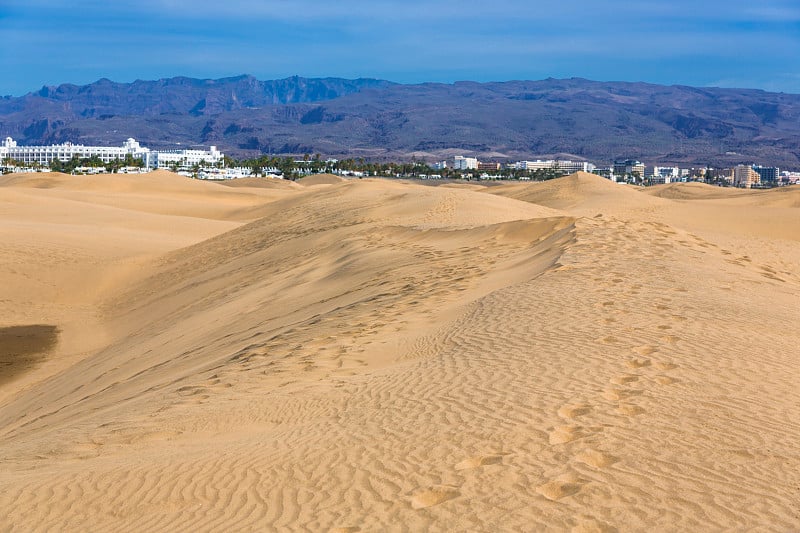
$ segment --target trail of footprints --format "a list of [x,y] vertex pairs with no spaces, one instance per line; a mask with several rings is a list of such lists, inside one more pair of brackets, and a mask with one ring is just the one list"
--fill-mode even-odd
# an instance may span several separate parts
[[[624,424],[647,412],[640,404],[650,388],[671,385],[679,380],[667,374],[678,367],[673,363],[662,358],[658,347],[646,344],[629,348],[630,354],[620,360],[619,375],[612,377],[594,402],[571,402],[561,406],[556,413],[564,422],[552,428],[546,436],[550,447],[563,447],[568,457],[563,472],[554,476],[546,476],[534,489],[540,496],[554,502],[579,494],[587,482],[569,465],[578,463],[596,470],[608,469],[622,459],[595,447],[589,442],[592,437],[603,432],[604,427],[591,425],[587,419],[605,409]],[[443,503],[460,496],[459,486],[451,485],[437,485],[421,488],[408,496],[413,509],[422,509]],[[452,466],[464,475],[484,467],[503,466],[505,454],[491,453],[466,458]],[[629,312],[617,308],[614,300],[602,301],[595,306],[606,315],[601,319],[604,324],[613,325],[619,322],[615,316],[625,315]],[[611,272],[608,278],[596,278],[597,282],[610,283],[616,292],[625,282],[626,275],[620,272]],[[673,345],[680,339],[666,333],[673,327],[668,324],[655,325],[656,331],[662,332],[661,342],[666,346]],[[595,339],[598,344],[612,346],[619,345],[623,342],[611,334]],[[591,520],[587,530],[615,531],[613,527]],[[663,315],[670,310],[668,299],[653,306]],[[627,294],[634,296],[639,294],[642,284],[634,283],[627,288]],[[617,253],[619,246],[609,246],[609,253]],[[670,315],[675,320],[681,319],[681,315]],[[677,291],[686,291],[678,286]],[[582,530],[580,525],[573,530]]]
[[[603,431],[604,427],[594,427],[581,421],[594,413],[606,408],[610,414],[623,418],[623,423],[647,412],[640,404],[651,387],[669,386],[679,380],[667,374],[679,366],[662,358],[658,347],[648,344],[630,347],[629,356],[621,358],[619,374],[611,378],[595,402],[566,404],[558,409],[557,414],[565,423],[552,428],[547,436],[550,446],[565,446],[570,458],[563,473],[547,480],[536,488],[537,493],[553,502],[578,494],[586,483],[578,474],[568,468],[570,461],[598,470],[604,470],[619,462],[620,458],[595,447],[589,442],[591,437]],[[615,308],[615,300],[599,303],[595,306],[606,316],[602,319],[603,324],[612,325],[618,322],[614,315],[629,313]],[[625,275],[620,272],[610,272],[607,278],[597,278],[594,280],[617,290],[625,280]],[[601,345],[614,346],[622,343],[613,335],[606,335],[594,341]],[[654,304],[655,309],[662,314],[669,311],[671,300]],[[660,340],[665,346],[673,345],[680,339],[671,335],[663,335]],[[625,294],[635,297],[643,286],[637,283],[629,286]],[[656,330],[665,333],[672,328],[668,323],[655,326]],[[575,443],[574,451],[569,448],[570,443]],[[581,441],[588,441],[581,447]]]
[[[610,379],[609,386],[604,389],[600,396],[603,401],[598,401],[594,406],[604,406],[610,404],[609,408],[617,415],[628,418],[644,414],[646,410],[636,403],[636,398],[645,395],[647,388],[653,386],[671,385],[679,380],[664,373],[678,368],[674,363],[657,358],[659,351],[655,346],[643,345],[631,348],[632,357],[627,358],[624,362],[623,373]],[[559,408],[556,414],[567,423],[553,428],[548,434],[549,444],[553,446],[562,445],[587,438],[602,431],[603,427],[593,427],[581,424],[581,419],[599,409],[587,403],[569,403]],[[566,472],[561,475],[547,481],[537,487],[536,491],[549,500],[555,501],[579,493],[584,483],[575,473]],[[600,470],[608,468],[619,461],[618,457],[592,447],[585,447],[572,454],[572,461]],[[674,343],[674,337],[663,337],[664,343]],[[608,343],[608,338],[598,339],[599,343]]]

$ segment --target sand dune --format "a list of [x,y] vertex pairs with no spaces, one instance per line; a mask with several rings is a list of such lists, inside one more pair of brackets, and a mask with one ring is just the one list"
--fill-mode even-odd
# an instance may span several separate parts
[[318,174],[304,177],[297,180],[296,183],[306,186],[315,185],[324,185],[337,184],[346,181],[346,178],[331,174]]
[[281,190],[286,189],[297,189],[301,186],[295,182],[287,179],[277,178],[239,178],[235,179],[230,179],[218,182],[220,184],[225,186],[239,188],[239,187],[250,188],[277,189]]
[[[59,176],[44,188],[18,176],[0,182],[4,269],[0,345],[5,351],[0,400],[0,525],[14,530],[527,530],[548,529],[581,531],[790,530],[798,524],[800,396],[795,383],[799,361],[800,249],[794,191],[721,195],[692,187],[644,192],[583,174],[549,182],[481,188],[433,187],[372,179],[336,181],[272,191],[175,180],[162,183],[73,183]],[[161,195],[165,202],[198,201],[168,210],[147,205]]]
[[581,172],[559,179],[533,183],[516,183],[487,188],[486,192],[572,212],[585,216],[624,212],[627,216],[633,212],[640,217],[645,217],[654,210],[666,204],[661,198],[641,195],[638,187],[614,183],[597,175]]
[[742,189],[726,187],[721,187],[700,183],[691,182],[689,183],[673,183],[655,186],[647,188],[644,192],[648,195],[677,200],[728,199],[743,196],[748,197],[752,197],[755,192]]
[[[249,208],[284,196],[288,191],[281,189],[251,188],[243,189],[225,187],[218,182],[188,179],[167,171],[154,171],[146,174],[75,176],[56,173],[11,175],[0,178],[0,190],[11,191],[39,198],[57,197],[61,199],[119,208],[129,211],[140,211],[148,213],[222,220],[247,220],[247,216],[241,213]],[[214,201],[209,203],[209,196],[213,196]]]
[[721,204],[750,206],[793,208],[800,208],[800,186],[796,186],[762,190],[752,190],[729,188],[725,188],[698,183],[675,183],[652,187],[645,190],[649,195],[676,200],[688,200],[692,201],[705,200],[713,200]]

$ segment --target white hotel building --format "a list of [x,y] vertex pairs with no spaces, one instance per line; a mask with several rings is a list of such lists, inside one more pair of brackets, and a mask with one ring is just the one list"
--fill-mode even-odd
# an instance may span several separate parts
[[214,166],[223,161],[224,154],[217,150],[217,146],[210,146],[210,150],[166,150],[153,152],[147,167],[166,169],[176,166],[180,168],[190,168],[196,165],[202,165]]
[[591,173],[597,168],[592,163],[564,160],[537,160],[535,161],[519,161],[512,166],[517,170],[523,170],[530,171],[555,169],[570,174],[580,171]]
[[209,150],[174,150],[152,151],[130,138],[120,147],[88,146],[67,143],[45,146],[19,146],[11,137],[7,137],[0,146],[0,163],[9,158],[25,164],[37,163],[43,166],[47,166],[56,159],[66,163],[76,156],[82,159],[96,156],[104,163],[110,163],[116,160],[123,160],[129,155],[144,162],[146,168],[170,168],[174,166],[188,168],[203,163],[209,165],[215,165],[223,160],[224,154],[217,150],[216,146],[211,146]]
[[473,158],[460,156],[454,156],[453,168],[456,170],[472,170],[478,168],[478,162],[477,158]]
[[7,137],[0,147],[0,161],[10,158],[25,164],[37,163],[44,166],[49,165],[51,161],[57,159],[63,162],[67,162],[75,156],[82,158],[88,158],[96,156],[106,164],[118,159],[123,160],[129,154],[138,159],[146,160],[149,150],[140,146],[134,139],[130,138],[120,147],[107,147],[76,145],[68,142],[63,144],[44,146],[19,146],[11,137]]

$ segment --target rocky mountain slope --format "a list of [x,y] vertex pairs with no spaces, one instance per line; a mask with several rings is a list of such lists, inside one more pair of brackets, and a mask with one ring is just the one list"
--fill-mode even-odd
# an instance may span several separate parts
[[182,78],[116,83],[104,79],[86,86],[60,85],[22,96],[0,98],[0,136],[10,135],[24,144],[72,142],[114,145],[131,136],[152,147],[214,144],[233,156],[316,153],[334,157],[408,158],[414,155],[430,161],[457,153],[473,154],[486,159],[522,158],[540,156],[582,158],[605,164],[615,158],[632,157],[653,164],[703,164],[720,165],[751,162],[800,168],[800,95],[741,89],[700,88],[633,83],[589,81],[585,79],[406,85],[380,80],[310,79],[297,77],[263,82],[249,76],[214,80]]

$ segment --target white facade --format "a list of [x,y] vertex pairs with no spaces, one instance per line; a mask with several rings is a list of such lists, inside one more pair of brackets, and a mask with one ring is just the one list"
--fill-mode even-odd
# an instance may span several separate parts
[[161,169],[168,169],[174,166],[181,168],[189,168],[196,165],[215,165],[219,163],[223,160],[224,154],[218,151],[216,146],[211,146],[209,151],[201,150],[180,150],[154,151],[148,165]]
[[0,146],[0,164],[4,159],[10,158],[25,164],[37,163],[43,166],[49,165],[52,161],[57,159],[62,162],[66,163],[76,156],[82,159],[96,156],[104,163],[110,163],[116,160],[123,160],[129,155],[144,162],[146,168],[169,168],[176,165],[181,168],[190,168],[195,165],[215,165],[223,160],[224,154],[217,150],[216,146],[211,146],[209,150],[176,150],[154,151],[141,146],[135,139],[130,138],[120,147],[87,146],[68,143],[45,146],[19,146],[11,137],[7,137]]
[[244,178],[253,176],[252,169],[245,167],[233,167],[224,169],[212,168],[203,168],[198,171],[197,178],[202,179],[216,180]]
[[478,162],[477,158],[471,158],[460,156],[455,156],[453,168],[457,170],[473,170],[478,168]]
[[74,157],[85,158],[97,157],[105,163],[110,163],[115,160],[123,160],[129,154],[138,159],[146,160],[149,150],[140,146],[134,139],[130,138],[120,147],[109,147],[77,145],[69,143],[45,146],[19,146],[11,137],[7,137],[0,147],[0,160],[10,158],[25,164],[37,163],[46,166],[56,159],[62,162],[67,162]]
[[674,182],[680,181],[681,171],[680,167],[661,167],[655,166],[653,169],[652,183],[657,184],[668,184]]
[[513,168],[517,170],[523,170],[530,171],[555,169],[570,174],[580,171],[587,172],[591,172],[595,169],[595,165],[587,162],[581,162],[565,160],[537,160],[535,161],[520,161],[513,164]]
[[674,177],[676,178],[680,176],[680,167],[660,167],[656,166],[653,170],[653,175],[667,178],[668,177]]
[[596,167],[592,163],[586,162],[582,162],[565,160],[563,161],[556,161],[558,169],[570,174],[580,171],[590,173],[594,171]]

